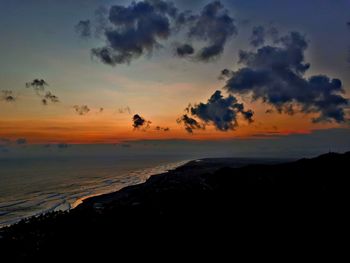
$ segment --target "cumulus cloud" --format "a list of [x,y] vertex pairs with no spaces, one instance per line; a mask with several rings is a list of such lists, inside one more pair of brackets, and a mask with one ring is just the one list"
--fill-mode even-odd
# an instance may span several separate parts
[[[243,103],[238,103],[237,99],[234,96],[230,95],[226,97],[222,95],[221,91],[217,90],[209,99],[206,103],[200,103],[193,106],[190,105],[186,110],[193,117],[189,119],[187,117],[186,120],[182,119],[182,121],[185,125],[186,130],[192,133],[193,129],[202,129],[202,125],[200,125],[198,121],[193,122],[193,118],[197,118],[206,125],[212,125],[218,130],[223,131],[234,130],[238,125],[238,116],[240,115],[249,122],[253,122],[253,116],[254,114],[252,110],[245,110]],[[191,125],[187,125],[185,124],[193,124],[193,128]]]
[[75,25],[75,30],[80,37],[82,38],[86,38],[91,37],[91,21],[89,20],[80,20],[76,26]]
[[90,112],[90,108],[86,105],[74,105],[73,107],[76,113],[80,115],[85,115],[89,113]]
[[200,15],[196,15],[188,14],[184,19],[184,23],[190,24],[188,35],[189,39],[207,42],[208,44],[206,45],[197,52],[196,57],[199,61],[208,61],[216,58],[224,52],[224,47],[228,39],[232,36],[237,34],[237,28],[235,24],[234,20],[228,13],[220,1],[214,1],[214,2],[207,4],[203,9]]
[[236,27],[232,18],[228,15],[226,10],[224,10],[223,6],[220,2],[216,1],[207,5],[204,9],[195,26],[190,30],[190,36],[203,40],[207,39],[210,43],[209,45],[201,49],[199,53],[198,58],[205,61],[216,57],[222,53],[224,49],[224,45],[229,37],[237,33]]
[[[98,34],[103,36],[105,44],[100,47],[93,48],[91,51],[92,56],[97,58],[104,63],[113,66],[120,64],[128,64],[132,61],[144,55],[152,54],[153,51],[167,44],[166,40],[173,35],[183,31],[187,36],[188,40],[194,40],[202,43],[201,48],[195,56],[198,61],[208,61],[217,57],[223,52],[225,44],[229,37],[233,36],[238,32],[233,18],[228,15],[228,12],[219,1],[215,1],[206,5],[200,14],[194,14],[190,11],[181,11],[176,7],[174,3],[162,0],[142,0],[144,1],[133,2],[127,6],[119,5],[114,5],[107,9],[97,12],[98,18],[95,27]],[[195,54],[195,48],[188,42],[176,47],[176,54],[181,57],[191,56]],[[76,30],[80,36],[90,36],[92,24],[90,20],[82,20],[76,26]]]
[[133,2],[128,6],[114,5],[109,9],[108,20],[109,24],[104,30],[104,34],[106,41],[106,46],[92,49],[92,55],[98,58],[104,63],[114,66],[118,64],[128,63],[144,54],[150,54],[156,48],[161,46],[159,41],[166,39],[171,35],[171,20],[177,14],[177,10],[172,3],[159,0],[149,0],[147,1]]
[[246,65],[236,71],[223,70],[222,75],[226,80],[225,90],[233,94],[251,95],[252,100],[259,100],[271,106],[280,113],[294,114],[296,112],[310,113],[319,114],[311,120],[315,122],[334,121],[339,123],[346,121],[344,108],[348,105],[349,100],[343,96],[344,91],[342,86],[342,82],[338,79],[332,79],[324,75],[318,75],[307,78],[304,75],[311,65],[304,61],[304,53],[308,46],[308,44],[304,36],[297,32],[292,32],[285,36],[281,37],[276,45],[272,46],[268,45],[260,48],[255,52],[241,51],[239,55],[240,63]]
[[133,126],[136,131],[136,129],[139,130],[145,130],[149,128],[150,127],[151,121],[149,121],[137,114],[135,114],[132,119],[133,123]]
[[17,144],[19,145],[23,145],[27,144],[27,140],[24,138],[18,138],[16,141]]
[[16,98],[14,94],[13,95],[13,91],[9,90],[2,90],[1,93],[1,100],[5,101],[6,102],[15,102],[16,100]]

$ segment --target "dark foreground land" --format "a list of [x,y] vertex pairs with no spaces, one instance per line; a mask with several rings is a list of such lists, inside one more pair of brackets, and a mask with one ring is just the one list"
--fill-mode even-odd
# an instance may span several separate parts
[[[312,246],[314,241],[331,242],[342,239],[344,234],[344,226],[348,224],[349,196],[349,174],[350,152],[343,154],[331,153],[314,158],[279,164],[255,164],[238,168],[230,164],[229,159],[213,159],[202,162],[194,162],[164,174],[153,176],[143,184],[127,187],[118,192],[88,199],[75,209],[68,212],[51,213],[36,218],[32,218],[7,228],[0,230],[0,260],[11,258],[10,262],[32,258],[49,262],[53,260],[78,258],[80,262],[85,259],[99,258],[99,262],[125,262],[121,258],[126,255],[130,262],[133,257],[153,259],[165,253],[164,263],[178,257],[180,262],[188,260],[180,257],[188,254],[197,255],[202,258],[214,252],[218,256],[224,253],[233,255],[239,246],[252,247],[252,242],[269,247],[273,253],[279,242],[283,247],[286,241],[298,245]],[[269,243],[271,239],[275,239],[275,243]],[[107,257],[112,260],[104,261]]]

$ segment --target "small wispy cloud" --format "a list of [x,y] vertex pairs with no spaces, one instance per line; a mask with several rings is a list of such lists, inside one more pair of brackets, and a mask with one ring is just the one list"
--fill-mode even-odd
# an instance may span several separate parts
[[85,115],[89,113],[90,112],[90,108],[86,105],[74,105],[73,108],[78,115]]
[[50,91],[47,91],[46,88],[50,85],[43,79],[34,79],[34,80],[25,84],[26,88],[32,88],[35,92],[37,96],[41,98],[41,100],[42,104],[46,106],[47,105],[51,102],[52,103],[57,103],[59,102],[59,98]]
[[118,113],[121,114],[128,113],[126,114],[131,114],[131,110],[129,106],[125,106],[127,107],[122,107],[118,109]]
[[160,131],[166,132],[170,131],[170,128],[169,127],[165,127],[157,126],[156,125],[155,130]]
[[16,100],[16,98],[14,94],[13,95],[13,91],[9,90],[1,90],[1,100],[5,101],[6,102],[15,102]]

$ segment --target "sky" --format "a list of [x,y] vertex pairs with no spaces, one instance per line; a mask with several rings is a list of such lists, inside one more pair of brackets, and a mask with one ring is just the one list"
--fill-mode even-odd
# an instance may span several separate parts
[[0,142],[0,146],[34,144],[96,144],[151,140],[216,141],[240,140],[244,142],[257,139],[272,146],[271,139],[285,137],[291,146],[296,138],[309,138],[311,144],[319,141],[317,134],[322,133],[324,140],[337,141],[337,145],[349,145],[350,54],[350,0],[302,0],[284,1],[272,0],[190,1],[180,0],[171,2],[152,0],[147,1],[89,0],[0,0]]

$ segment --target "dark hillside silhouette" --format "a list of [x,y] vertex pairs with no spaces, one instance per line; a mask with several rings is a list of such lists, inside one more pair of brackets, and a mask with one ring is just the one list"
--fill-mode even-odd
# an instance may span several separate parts
[[348,199],[350,152],[343,154],[329,153],[313,159],[304,159],[290,163],[249,165],[241,168],[223,167],[218,169],[214,161],[192,162],[175,170],[164,174],[153,176],[145,183],[125,188],[118,192],[88,199],[73,211],[46,214],[37,218],[32,218],[0,231],[0,249],[2,258],[11,257],[45,259],[52,257],[57,258],[68,254],[81,259],[95,257],[113,256],[117,258],[127,255],[130,259],[147,250],[150,258],[157,257],[161,253],[174,253],[174,257],[190,252],[194,254],[200,251],[202,257],[204,252],[211,253],[233,248],[235,243],[258,242],[262,245],[266,245],[266,238],[276,238],[277,243],[297,237],[300,245],[308,235],[316,239],[342,232],[347,212]]

